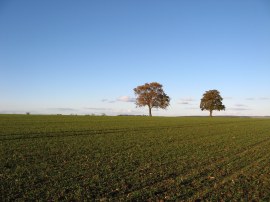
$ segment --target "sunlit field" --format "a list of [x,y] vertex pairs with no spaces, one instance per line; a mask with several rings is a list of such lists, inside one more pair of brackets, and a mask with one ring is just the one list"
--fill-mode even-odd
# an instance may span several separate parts
[[180,118],[160,117],[109,117],[87,116],[48,116],[26,115],[0,115],[0,173],[1,201],[23,200],[27,201],[40,199],[48,201],[69,200],[99,200],[103,201],[112,200],[136,200],[140,201],[175,200],[230,200],[270,200],[270,119],[251,118],[191,117]]

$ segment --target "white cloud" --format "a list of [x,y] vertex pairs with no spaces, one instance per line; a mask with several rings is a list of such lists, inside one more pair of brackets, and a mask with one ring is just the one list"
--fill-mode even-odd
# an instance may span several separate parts
[[129,97],[131,96],[122,96],[118,98],[117,97],[117,101],[126,102],[134,102],[137,100],[134,98]]
[[191,102],[195,101],[195,99],[190,97],[186,97],[188,98],[180,98],[180,101],[185,102]]

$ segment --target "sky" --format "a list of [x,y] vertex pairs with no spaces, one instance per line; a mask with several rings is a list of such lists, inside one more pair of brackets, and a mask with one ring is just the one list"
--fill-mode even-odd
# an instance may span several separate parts
[[197,0],[140,0],[136,1],[126,0],[99,0],[95,1],[51,0],[42,1],[30,0],[0,0],[0,113],[65,114],[97,114],[116,115],[120,114],[147,115],[149,109],[135,107],[133,88],[151,82],[158,82],[162,84],[165,92],[171,97],[171,103],[167,110],[158,109],[153,111],[153,116],[207,116],[209,112],[199,110],[200,100],[205,91],[215,89],[220,91],[226,111],[214,112],[214,115],[270,116],[270,0],[228,0],[224,1],[208,0],[201,1]]

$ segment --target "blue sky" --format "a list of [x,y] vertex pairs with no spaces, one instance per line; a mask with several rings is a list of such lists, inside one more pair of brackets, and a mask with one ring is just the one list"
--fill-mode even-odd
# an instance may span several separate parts
[[206,90],[215,89],[219,90],[224,99],[223,103],[227,108],[225,112],[214,112],[214,115],[270,115],[270,2],[266,0],[231,0],[223,1],[209,0],[163,1],[155,0],[143,1],[119,0],[111,1],[82,1],[61,0],[57,1],[49,0],[44,1],[28,0],[0,0],[0,90],[1,94],[0,105],[0,113],[24,113],[28,111],[32,113],[97,114],[105,113],[109,115],[126,114],[148,114],[147,108],[137,108],[132,101],[134,97],[133,88],[144,83],[156,81],[163,84],[165,92],[171,97],[171,106],[166,110],[154,110],[152,115],[171,116],[208,115],[208,112],[202,112],[199,108],[200,99]]

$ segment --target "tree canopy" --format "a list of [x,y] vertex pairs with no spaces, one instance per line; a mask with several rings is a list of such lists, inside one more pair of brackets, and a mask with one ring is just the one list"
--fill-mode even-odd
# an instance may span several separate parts
[[202,111],[204,110],[208,110],[210,113],[211,118],[212,116],[213,110],[219,110],[217,111],[224,110],[225,110],[225,104],[224,106],[222,102],[223,98],[221,96],[219,91],[217,90],[208,90],[210,91],[206,91],[203,95],[203,98],[201,100],[200,107]]
[[152,116],[152,108],[157,108],[166,109],[169,105],[170,101],[170,97],[164,92],[163,87],[162,85],[156,82],[151,82],[153,83],[145,83],[144,85],[138,86],[135,89],[134,87],[134,92],[136,96],[136,102],[135,104],[139,107],[141,107],[148,106],[149,112],[149,116]]

